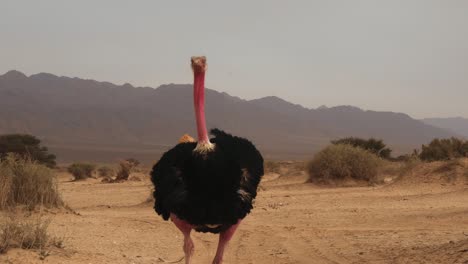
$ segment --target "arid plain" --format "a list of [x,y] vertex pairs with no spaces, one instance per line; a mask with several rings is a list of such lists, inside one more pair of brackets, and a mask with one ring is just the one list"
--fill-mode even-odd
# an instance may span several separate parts
[[[396,177],[382,175],[386,184],[374,186],[325,187],[307,183],[307,176],[297,162],[280,162],[280,166],[276,173],[270,172],[265,175],[253,212],[244,221],[231,243],[226,256],[226,263],[432,263],[468,263],[468,160],[464,159],[462,167],[447,171],[442,170],[444,163],[420,164],[404,175]],[[146,172],[132,174],[141,180],[110,184],[101,183],[100,179],[90,179],[83,181],[72,181],[72,176],[64,172],[58,172],[60,192],[71,210],[54,210],[43,212],[43,217],[51,218],[50,233],[63,239],[63,248],[51,248],[41,255],[38,251],[12,249],[0,257],[0,263],[183,263],[182,239],[181,234],[171,222],[166,222],[156,215],[149,200],[151,185]],[[210,263],[216,249],[217,236],[195,233],[194,237],[195,245],[194,263]]]

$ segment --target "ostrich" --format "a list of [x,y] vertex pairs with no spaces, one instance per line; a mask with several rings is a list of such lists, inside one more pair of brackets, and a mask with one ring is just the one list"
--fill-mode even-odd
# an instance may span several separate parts
[[166,152],[154,166],[151,173],[151,178],[154,185],[155,210],[166,222],[169,218],[183,234],[184,238],[183,248],[185,255],[185,263],[189,264],[194,251],[194,245],[190,235],[192,230],[199,232],[219,234],[219,242],[213,264],[222,263],[226,247],[242,220],[253,208],[252,204],[257,194],[257,188],[264,172],[262,155],[251,142],[244,138],[233,136],[218,129],[211,129],[210,134],[215,137],[209,138],[206,126],[204,108],[204,85],[206,66],[206,57],[191,57],[191,64],[194,75],[194,104],[198,138],[197,142],[183,137],[176,146]]

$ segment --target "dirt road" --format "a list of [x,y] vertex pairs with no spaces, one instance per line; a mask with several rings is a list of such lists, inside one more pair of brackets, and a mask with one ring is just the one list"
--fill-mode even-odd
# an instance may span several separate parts
[[[415,183],[399,182],[381,187],[337,188],[323,188],[304,182],[306,177],[301,175],[280,177],[272,174],[265,177],[253,213],[245,219],[231,243],[225,258],[227,264],[269,263],[468,263],[468,184],[446,184],[437,182]],[[0,263],[164,263],[180,260],[183,256],[181,235],[172,223],[164,221],[154,213],[151,204],[145,203],[150,191],[150,180],[113,184],[105,184],[93,179],[81,182],[72,182],[70,176],[63,174],[60,178],[60,188],[65,200],[78,214],[61,212],[46,214],[52,218],[51,233],[65,237],[65,249],[53,249],[44,261],[39,259],[37,251],[11,250],[0,258]],[[217,244],[217,236],[195,233],[194,237],[195,247],[194,263],[211,263]]]

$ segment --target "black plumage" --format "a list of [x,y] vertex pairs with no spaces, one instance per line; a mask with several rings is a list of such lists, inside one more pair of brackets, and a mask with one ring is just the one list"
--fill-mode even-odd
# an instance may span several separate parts
[[264,173],[262,156],[253,144],[246,139],[228,134],[218,129],[214,129],[210,131],[213,136],[210,141],[214,146],[213,150],[205,152],[194,151],[198,143],[193,142],[187,143],[180,143],[165,153],[152,169],[151,176],[154,185],[155,211],[167,221],[171,213],[193,225],[196,231],[216,233],[222,232],[242,219],[251,211],[259,183]]

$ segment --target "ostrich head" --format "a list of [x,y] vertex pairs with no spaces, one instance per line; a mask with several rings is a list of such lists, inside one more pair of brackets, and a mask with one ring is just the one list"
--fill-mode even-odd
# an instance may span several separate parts
[[194,103],[196,122],[197,126],[198,140],[197,145],[194,151],[200,153],[206,153],[211,151],[214,149],[214,145],[210,142],[207,131],[206,124],[204,106],[204,91],[205,73],[207,68],[205,56],[195,56],[191,58],[191,65],[194,75]]
[[207,70],[206,57],[204,56],[195,56],[191,57],[191,66],[194,73],[203,73]]

